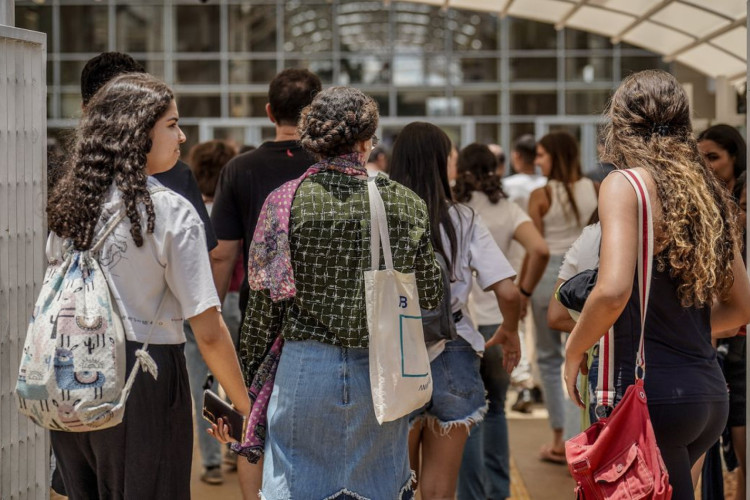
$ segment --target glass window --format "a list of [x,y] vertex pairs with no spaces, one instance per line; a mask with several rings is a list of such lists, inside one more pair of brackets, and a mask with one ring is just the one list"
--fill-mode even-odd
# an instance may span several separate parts
[[321,80],[323,84],[333,84],[333,62],[329,59],[285,59],[285,68],[304,68],[316,74]]
[[245,84],[254,83],[267,84],[273,79],[277,72],[277,67],[276,60],[242,60],[236,59],[229,61],[229,82],[233,84]]
[[220,13],[218,5],[180,5],[174,9],[176,20],[175,26],[176,32],[176,51],[181,52],[218,52],[220,48],[220,42],[219,17]]
[[389,116],[389,96],[384,94],[373,94],[367,93],[377,102],[380,116]]
[[398,54],[394,56],[394,66],[393,81],[395,85],[407,86],[424,85],[431,85],[442,86],[447,84],[449,80],[454,84],[458,82],[460,77],[460,71],[459,62],[455,60],[449,60],[444,54],[425,54],[404,55]]
[[60,6],[60,52],[82,52],[97,53],[106,51],[108,43],[108,6],[96,5],[70,6]]
[[256,95],[245,93],[231,93],[229,96],[229,113],[230,117],[238,118],[261,117],[266,117],[265,106],[268,101],[267,95]]
[[453,46],[453,51],[474,51],[478,50],[493,51],[498,49],[498,16],[495,14],[483,13],[460,10],[451,10],[449,13],[449,27],[451,31]]
[[[499,144],[501,140],[501,127],[499,124],[485,123],[480,123],[476,125],[475,132],[475,137],[477,142],[485,144]],[[508,151],[504,148],[506,159],[508,156]]]
[[353,2],[340,2],[337,11],[335,21],[337,25],[339,34],[341,51],[346,53],[377,52],[385,52],[390,45],[389,16],[389,10],[383,7],[383,1],[355,1]]
[[526,57],[522,58],[514,58],[510,60],[510,81],[530,81],[534,80],[553,81],[557,79],[557,59],[547,57],[539,58]]
[[568,28],[569,29],[565,29],[565,47],[569,49],[612,49],[612,44],[608,38],[600,35]]
[[51,60],[47,60],[46,67],[46,83],[48,86],[54,84],[54,64]]
[[552,24],[544,23],[521,19],[511,19],[510,26],[510,49],[553,49],[557,48],[557,33]]
[[569,81],[582,81],[588,83],[596,81],[611,81],[613,74],[613,57],[593,56],[588,57],[572,57],[566,58],[566,79]]
[[566,91],[566,114],[577,115],[581,115],[602,114],[610,96],[610,91],[594,90],[587,91]]
[[439,7],[414,3],[396,3],[394,7],[395,11],[395,29],[393,44],[396,51],[403,48],[416,49],[421,49],[428,52],[432,51],[443,52],[445,48],[445,27],[444,14]]
[[523,135],[530,134],[533,136],[535,135],[535,127],[534,123],[511,123],[510,126],[510,133],[511,141],[515,141]]
[[53,40],[52,33],[52,7],[46,6],[19,6],[17,5],[15,9],[15,26],[19,28],[47,33],[48,52],[52,52],[53,49],[51,45]]
[[62,93],[60,97],[61,107],[61,114],[60,118],[80,118],[82,109],[81,111],[82,100],[79,91],[74,93]]
[[397,114],[400,116],[427,116],[427,100],[431,97],[438,97],[442,96],[442,92],[438,92],[408,91],[404,90],[399,92],[397,96]]
[[180,124],[180,128],[186,137],[186,142],[180,146],[182,160],[187,160],[188,153],[192,147],[199,143],[199,127],[194,125],[188,125]]
[[332,51],[333,43],[331,6],[327,4],[311,4],[298,0],[285,2],[285,15],[284,50],[288,52],[299,52],[308,54]]
[[277,47],[276,40],[277,36],[276,21],[276,5],[251,5],[244,3],[240,5],[228,5],[229,36],[229,50],[235,52],[275,52]]
[[198,60],[196,61],[175,61],[175,83],[190,84],[220,84],[220,61],[216,60]]
[[365,84],[386,84],[390,83],[391,75],[391,66],[389,58],[374,55],[366,56],[353,55],[341,59],[340,64],[340,84],[344,85]]
[[550,93],[544,92],[535,93],[529,92],[513,92],[511,95],[510,110],[510,114],[515,115],[553,115],[557,114],[557,97],[554,92]]
[[164,60],[139,60],[138,62],[143,65],[146,70],[146,72],[160,79],[164,79]]
[[499,108],[499,93],[491,93],[487,92],[477,93],[466,93],[458,92],[457,96],[462,102],[462,113],[466,116],[475,116],[498,115],[500,111]]
[[81,72],[87,61],[60,61],[60,81],[61,85],[80,85],[81,81]]
[[660,56],[621,56],[621,72],[622,78],[632,73],[647,69],[656,69],[669,70],[669,64],[663,61],[663,60]]
[[213,140],[222,140],[233,146],[238,150],[240,146],[244,144],[245,136],[245,127],[213,127]]
[[500,79],[498,70],[499,62],[498,58],[493,57],[491,58],[461,58],[458,62],[458,83],[483,82],[494,82]]
[[182,94],[177,95],[177,103],[181,118],[208,117],[221,117],[221,101],[219,95],[210,95],[188,94]]
[[124,52],[158,52],[163,50],[163,38],[162,34],[163,22],[163,8],[159,6],[151,6],[123,4],[116,7],[116,50]]

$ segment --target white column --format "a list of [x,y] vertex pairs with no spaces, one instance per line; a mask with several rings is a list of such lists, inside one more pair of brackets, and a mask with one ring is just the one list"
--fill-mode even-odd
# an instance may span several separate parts
[[0,0],[0,25],[15,26],[15,11],[14,0]]

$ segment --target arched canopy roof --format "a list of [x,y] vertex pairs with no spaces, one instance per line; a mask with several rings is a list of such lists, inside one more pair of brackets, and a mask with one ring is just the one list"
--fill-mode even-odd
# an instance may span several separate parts
[[734,83],[745,81],[747,66],[747,0],[412,0],[416,2],[452,8],[495,12],[503,16],[510,16],[554,24],[557,29],[568,27],[610,37],[614,43],[626,42],[663,55],[666,61],[677,61],[712,77],[724,76]]

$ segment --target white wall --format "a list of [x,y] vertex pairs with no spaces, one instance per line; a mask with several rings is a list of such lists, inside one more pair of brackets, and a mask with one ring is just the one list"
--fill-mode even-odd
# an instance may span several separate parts
[[26,327],[42,280],[45,263],[44,246],[46,235],[46,220],[44,214],[46,190],[46,35],[0,25],[0,500],[49,498],[49,435],[17,412],[14,391]]

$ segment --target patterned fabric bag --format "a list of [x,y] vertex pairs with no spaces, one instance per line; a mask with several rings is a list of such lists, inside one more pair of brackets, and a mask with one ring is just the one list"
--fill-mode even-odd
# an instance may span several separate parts
[[[98,252],[106,239],[126,215],[122,210],[106,224],[96,242],[88,251],[77,251],[67,247],[61,261],[50,262],[28,328],[16,388],[18,410],[37,424],[51,430],[75,432],[84,432],[108,428],[118,424],[123,420],[125,403],[139,367],[157,377],[157,365],[146,352],[148,341],[136,352],[137,361],[126,382],[126,366],[125,335],[121,319],[107,281],[98,261]],[[149,337],[153,333],[154,320]],[[162,309],[163,298],[158,310]]]

